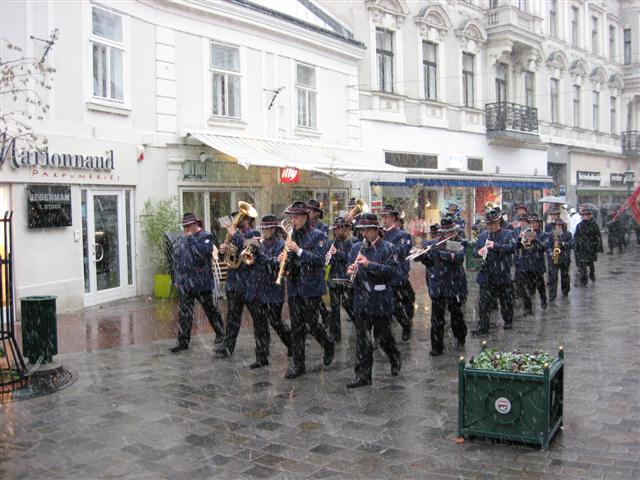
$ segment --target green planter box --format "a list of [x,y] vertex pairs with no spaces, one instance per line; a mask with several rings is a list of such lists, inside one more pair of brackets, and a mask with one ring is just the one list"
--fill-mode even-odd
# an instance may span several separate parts
[[155,298],[170,298],[173,292],[172,289],[172,285],[171,276],[168,274],[155,274],[154,277],[154,294]]
[[460,438],[476,436],[535,444],[547,449],[552,438],[563,423],[563,391],[564,353],[561,346],[558,358],[544,370],[542,375],[473,369],[466,366],[463,356],[459,360],[459,391],[458,434]]

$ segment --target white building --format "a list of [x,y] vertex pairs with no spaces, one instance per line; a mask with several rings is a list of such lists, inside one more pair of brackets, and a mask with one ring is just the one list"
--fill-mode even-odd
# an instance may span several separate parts
[[[260,214],[279,213],[294,199],[319,198],[332,211],[344,210],[351,194],[360,196],[357,181],[375,172],[394,176],[403,170],[366,161],[361,150],[357,91],[347,87],[357,84],[358,64],[365,51],[347,27],[310,2],[289,2],[284,13],[242,0],[208,2],[195,0],[158,2],[138,1],[65,2],[53,1],[1,2],[2,36],[21,47],[26,55],[41,55],[45,46],[30,36],[46,39],[56,27],[60,34],[47,59],[57,69],[52,90],[45,94],[51,107],[48,117],[34,125],[36,133],[48,139],[48,156],[4,155],[0,164],[0,211],[14,210],[15,268],[16,297],[45,294],[57,295],[59,312],[148,292],[154,267],[145,248],[137,221],[145,201],[178,195],[182,211],[193,211],[204,220],[207,229],[218,230],[217,218],[230,213],[240,199],[254,202]],[[43,199],[59,205],[69,196],[70,220],[55,228],[30,227],[27,210]],[[297,167],[299,183],[281,185],[278,167]]]
[[[376,160],[411,168],[405,183],[373,182],[372,197],[402,203],[411,217],[427,220],[418,224],[434,222],[450,200],[462,205],[468,215],[481,210],[486,200],[501,202],[507,209],[518,201],[533,204],[543,193],[568,194],[568,202],[593,201],[597,204],[619,199],[626,187],[615,184],[629,167],[637,173],[638,163],[623,156],[620,137],[623,97],[629,95],[622,76],[623,32],[630,26],[623,22],[620,2],[519,0],[459,0],[437,1],[371,0],[336,2],[326,0],[323,4],[345,22],[368,47],[367,55],[360,65],[359,92],[363,147]],[[579,183],[590,171],[603,194],[593,198]]]

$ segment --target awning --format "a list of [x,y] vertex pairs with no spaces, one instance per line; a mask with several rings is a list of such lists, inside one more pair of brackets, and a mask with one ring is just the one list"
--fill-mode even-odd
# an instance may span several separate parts
[[435,187],[495,187],[508,188],[531,189],[538,189],[549,188],[553,186],[552,178],[548,177],[496,175],[489,175],[449,174],[445,173],[439,174],[435,174],[422,177],[414,177],[406,178],[405,182],[382,182],[378,181],[370,183],[373,185],[388,186],[409,186],[419,185]]
[[276,140],[259,138],[219,135],[196,131],[188,131],[186,135],[192,137],[215,150],[233,158],[241,165],[247,168],[251,166],[274,167],[291,167],[303,170],[319,172],[349,181],[384,180],[396,182],[404,182],[407,170],[390,165],[367,158],[362,150],[342,146],[303,142],[295,140]]

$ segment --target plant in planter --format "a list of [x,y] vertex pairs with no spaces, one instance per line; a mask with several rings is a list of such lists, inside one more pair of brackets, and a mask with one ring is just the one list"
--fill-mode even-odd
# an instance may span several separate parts
[[180,221],[179,203],[177,197],[167,199],[146,201],[139,219],[149,254],[156,267],[156,272],[154,276],[154,294],[156,298],[169,298],[172,290],[171,285],[170,264],[166,248],[166,234],[174,235],[178,233]]

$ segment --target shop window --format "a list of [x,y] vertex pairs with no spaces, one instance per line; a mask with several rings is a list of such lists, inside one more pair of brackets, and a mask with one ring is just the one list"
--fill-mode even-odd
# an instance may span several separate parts
[[462,55],[462,60],[463,94],[464,107],[473,107],[475,103],[474,96],[474,54],[464,53]]
[[90,293],[90,282],[89,263],[90,259],[88,238],[87,203],[87,192],[84,188],[81,192],[81,215],[82,235],[83,261],[84,283],[84,289],[85,293]]
[[127,271],[128,275],[127,282],[128,285],[133,285],[133,268],[132,261],[133,257],[132,246],[132,228],[133,224],[132,211],[132,196],[130,190],[125,190],[125,211],[126,243],[127,265]]
[[468,157],[467,160],[467,169],[470,171],[483,171],[483,159],[481,158],[476,158]]
[[430,42],[423,41],[423,71],[424,77],[425,99],[437,100],[437,45]]
[[239,118],[241,115],[241,90],[240,57],[239,48],[212,42],[211,45],[211,62],[210,66],[212,83],[212,115],[215,116]]
[[388,92],[393,92],[393,59],[394,55],[393,46],[393,32],[379,27],[376,30],[376,49],[379,80],[379,87],[381,91]]
[[317,116],[316,99],[317,95],[316,84],[316,72],[314,67],[301,64],[297,64],[296,86],[297,94],[298,126],[310,128],[317,128]]
[[91,38],[92,60],[92,74],[93,96],[102,99],[124,102],[124,58],[125,52],[123,26],[123,16],[116,13],[96,6],[92,6],[92,21]]
[[399,167],[405,168],[436,169],[438,168],[437,161],[437,155],[427,155],[407,153],[397,152],[385,152],[385,163]]

